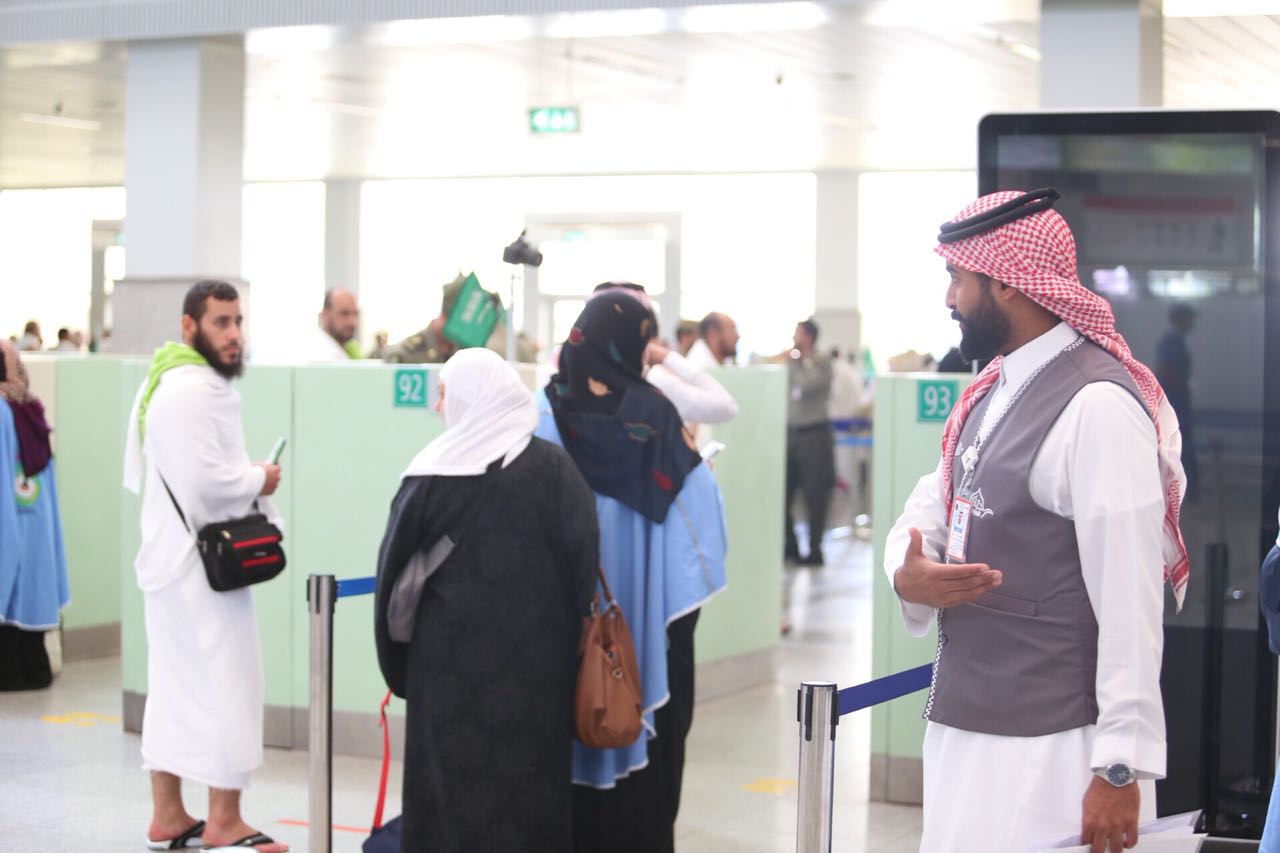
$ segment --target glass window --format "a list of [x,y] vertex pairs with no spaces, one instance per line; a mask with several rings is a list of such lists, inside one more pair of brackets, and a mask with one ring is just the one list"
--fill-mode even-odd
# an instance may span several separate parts
[[[247,183],[243,190],[242,235],[242,276],[250,285],[248,347],[254,362],[286,362],[296,360],[299,352],[310,349],[325,290],[324,248],[325,190],[323,182]],[[372,337],[361,325],[362,343],[372,344]]]
[[939,359],[961,339],[958,328],[944,304],[948,280],[942,259],[932,252],[939,226],[975,198],[977,182],[975,172],[884,172],[863,174],[858,181],[858,296],[862,319],[862,341],[869,347],[879,369],[886,370],[889,357],[913,349]]
[[46,349],[55,344],[58,327],[88,331],[92,268],[92,233],[94,220],[118,220],[124,217],[124,191],[121,187],[32,190],[5,190],[0,197],[0,335],[19,335],[28,319],[40,323]]
[[[734,316],[742,336],[740,354],[777,352],[789,344],[796,319],[809,316],[814,309],[815,177],[810,173],[734,175],[562,177],[370,181],[362,188],[361,299],[366,329],[386,328],[393,343],[425,327],[439,311],[440,288],[460,272],[474,271],[482,284],[508,298],[513,268],[501,261],[502,249],[523,230],[528,216],[570,216],[588,226],[593,215],[650,213],[679,216],[680,275],[679,286],[681,315],[696,319],[715,309]],[[582,294],[611,275],[598,275],[605,269],[585,269],[576,274],[552,269],[560,250],[549,245],[538,277],[542,288],[549,279],[558,292]],[[654,248],[631,247],[639,253],[652,252]],[[540,341],[546,353],[555,341]],[[571,281],[578,274],[588,281]]]
[[539,268],[538,287],[542,294],[561,296],[584,296],[602,282],[624,280],[642,285],[651,297],[664,292],[666,243],[662,240],[594,239],[542,241],[538,247],[544,256],[543,266]]

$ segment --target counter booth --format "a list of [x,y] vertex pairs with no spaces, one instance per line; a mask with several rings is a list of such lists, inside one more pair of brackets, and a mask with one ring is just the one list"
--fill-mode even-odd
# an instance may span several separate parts
[[[307,746],[308,662],[307,575],[332,574],[340,579],[372,575],[391,500],[407,462],[444,427],[432,409],[437,366],[389,366],[380,363],[298,367],[250,366],[238,384],[249,455],[265,459],[279,436],[288,439],[281,461],[284,475],[275,499],[284,517],[288,567],[279,578],[253,588],[262,642],[267,704],[265,742],[275,747]],[[131,567],[139,544],[139,498],[121,488],[125,425],[136,390],[146,375],[147,361],[103,356],[34,356],[28,359],[36,392],[46,400],[55,429],[58,485],[73,603],[64,612],[64,639],[71,659],[120,653],[124,727],[139,730],[146,694],[146,644],[141,598]],[[780,367],[725,369],[719,378],[740,403],[741,417],[716,429],[726,448],[713,465],[724,499],[730,547],[727,566],[728,588],[706,606],[696,634],[700,698],[772,680],[781,598],[786,376]],[[338,753],[377,754],[382,749],[376,711],[385,689],[377,664],[372,632],[372,596],[343,600],[334,625],[334,748]],[[403,704],[392,703],[393,725],[399,725]]]

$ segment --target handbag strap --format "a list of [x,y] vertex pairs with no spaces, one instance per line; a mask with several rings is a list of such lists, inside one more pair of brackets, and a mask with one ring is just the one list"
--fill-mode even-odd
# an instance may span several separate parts
[[157,468],[157,474],[160,478],[163,485],[179,517],[183,524],[184,528],[194,535],[194,531],[192,531],[175,497],[164,478]]
[[[157,467],[156,471],[185,529],[194,536],[195,532],[191,528],[172,491]],[[259,509],[256,497],[252,505],[255,510]]]
[[387,791],[390,756],[389,730],[386,709],[393,693],[389,689],[381,702],[379,724],[383,734],[383,750],[380,773],[380,781],[372,827],[375,831],[382,826],[382,819]]
[[597,575],[604,592],[606,605],[614,603],[614,598],[609,587],[604,573],[602,567],[599,563],[597,566]]

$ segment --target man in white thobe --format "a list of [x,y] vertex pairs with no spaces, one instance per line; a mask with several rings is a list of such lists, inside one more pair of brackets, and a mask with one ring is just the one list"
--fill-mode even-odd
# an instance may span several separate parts
[[[195,532],[208,524],[248,515],[255,503],[269,517],[277,515],[269,499],[281,479],[278,465],[251,462],[245,448],[239,397],[231,382],[243,372],[240,302],[235,288],[224,282],[203,281],[194,285],[186,295],[181,323],[183,344],[171,342],[158,350],[131,414],[125,462],[125,486],[136,492],[144,481],[141,520],[142,541],[134,566],[143,595],[148,647],[148,689],[141,743],[144,768],[151,773],[154,810],[147,845],[207,846],[230,845],[272,853],[288,850],[248,825],[240,815],[240,793],[248,784],[250,772],[262,764],[263,677],[257,626],[250,589],[213,592],[195,546]],[[180,790],[183,778],[209,787],[208,820],[199,822],[186,811]]]
[[985,195],[943,228],[939,248],[951,277],[946,303],[961,326],[965,358],[992,362],[962,399],[947,426],[943,457],[936,470],[919,481],[886,542],[885,570],[899,597],[908,633],[923,637],[936,618],[940,637],[926,712],[923,852],[1022,852],[1075,833],[1097,853],[1134,846],[1139,822],[1155,816],[1154,781],[1165,773],[1165,731],[1159,684],[1162,650],[1163,577],[1171,581],[1180,602],[1188,571],[1176,520],[1182,480],[1176,419],[1149,370],[1136,361],[1114,328],[1108,305],[1079,285],[1071,230],[1051,206],[1057,191]]
[[361,358],[356,336],[359,320],[359,308],[355,295],[344,288],[335,288],[326,292],[310,348],[303,360],[314,363],[343,363]]

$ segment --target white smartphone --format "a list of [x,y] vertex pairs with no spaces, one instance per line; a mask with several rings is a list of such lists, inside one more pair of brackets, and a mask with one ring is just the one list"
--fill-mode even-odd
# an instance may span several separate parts
[[724,443],[718,441],[712,440],[702,449],[701,454],[703,461],[711,461],[715,456],[727,447]]
[[278,438],[269,455],[267,460],[270,464],[274,465],[278,464],[287,440],[283,437]]

